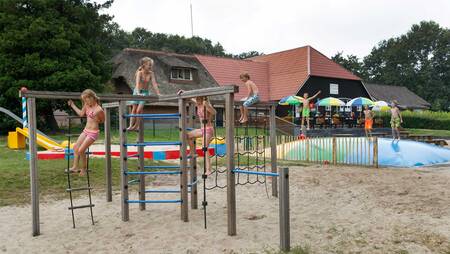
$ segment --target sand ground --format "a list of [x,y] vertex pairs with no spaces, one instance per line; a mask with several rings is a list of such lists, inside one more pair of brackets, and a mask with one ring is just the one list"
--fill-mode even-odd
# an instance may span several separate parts
[[[450,253],[450,166],[410,169],[378,169],[351,167],[316,166],[300,167],[290,166],[291,235],[292,245],[310,246],[311,253]],[[96,225],[90,225],[89,209],[76,210],[77,229],[72,229],[70,212],[66,209],[70,200],[54,200],[48,197],[41,201],[41,237],[31,237],[31,210],[29,206],[16,207],[12,206],[0,208],[0,253],[263,253],[267,249],[277,249],[279,244],[278,199],[266,196],[266,185],[237,186],[237,236],[227,237],[226,190],[215,189],[207,192],[208,202],[207,210],[208,230],[203,229],[203,210],[189,210],[189,222],[181,222],[179,206],[171,204],[148,205],[146,211],[140,211],[136,205],[130,205],[130,222],[122,222],[120,214],[120,194],[116,192],[111,203],[106,203],[104,193],[94,192],[94,216]],[[159,188],[176,186],[177,182],[161,178],[155,184]],[[153,194],[155,198],[173,198],[173,194],[158,195]],[[86,199],[77,199],[74,204],[84,204]],[[270,182],[267,186],[270,194]]]

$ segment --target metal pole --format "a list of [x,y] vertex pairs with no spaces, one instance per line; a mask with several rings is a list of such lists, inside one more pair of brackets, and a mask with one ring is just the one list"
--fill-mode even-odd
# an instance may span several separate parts
[[235,174],[233,173],[234,167],[234,95],[233,93],[225,95],[225,111],[227,124],[226,129],[226,151],[227,159],[226,157],[227,177],[227,202],[228,224],[228,235],[232,236],[236,235],[236,203],[235,180]]
[[109,108],[105,108],[105,120],[104,124],[105,140],[105,166],[106,188],[106,201],[108,202],[112,202],[112,174],[111,147],[111,109]]
[[[195,146],[190,148],[190,180],[191,186],[190,190],[191,204],[191,209],[198,209],[198,200],[197,179],[197,165],[196,154],[196,150]],[[194,120],[195,118],[195,105],[191,104],[189,104],[189,117],[188,115],[189,122],[188,124],[190,128],[194,128],[195,124]]]
[[[276,110],[275,105],[271,105],[270,108],[270,112],[269,131],[270,135],[271,157],[271,171],[272,173],[276,173],[278,172],[277,168],[277,164],[276,147],[277,149],[276,140]],[[278,192],[277,181],[276,177],[272,177],[272,196],[276,197],[278,196]]]
[[[140,175],[139,178],[140,179],[139,184],[139,200],[143,201],[146,199],[145,192],[145,175]],[[144,171],[144,146],[139,146],[138,148],[138,152],[139,158],[138,156],[139,162],[139,171]],[[140,119],[139,129],[138,136],[138,142],[143,144],[144,140],[144,119]],[[139,204],[139,207],[141,211],[146,209],[146,204],[143,202]]]
[[122,221],[129,221],[129,210],[128,197],[129,199],[128,186],[127,165],[127,148],[125,145],[127,142],[126,124],[126,120],[124,116],[126,113],[126,101],[119,101],[119,121],[120,143],[120,155],[121,177],[121,209]]
[[39,186],[37,166],[36,128],[36,107],[35,98],[28,98],[27,103],[29,127],[29,139],[30,169],[30,182],[31,196],[32,218],[32,233],[34,237],[40,235],[40,227],[39,204],[39,191],[38,184]]
[[179,106],[180,118],[179,122],[179,126],[181,130],[180,133],[180,139],[181,143],[180,152],[180,170],[181,168],[180,182],[181,204],[181,220],[188,223],[188,189],[187,172],[188,174],[187,167],[187,132],[186,130],[187,126],[187,122],[186,115],[187,117],[186,106],[186,99],[178,99]]
[[279,212],[280,226],[280,249],[285,252],[290,251],[290,219],[289,196],[289,168],[282,168],[280,174],[279,178],[280,184]]

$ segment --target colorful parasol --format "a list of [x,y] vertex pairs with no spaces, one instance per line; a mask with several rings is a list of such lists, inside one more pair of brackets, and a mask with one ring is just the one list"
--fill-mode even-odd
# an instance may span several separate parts
[[303,103],[298,99],[297,100],[297,96],[288,96],[283,98],[279,101],[279,103],[277,104],[282,105],[299,105]]
[[347,105],[341,100],[333,97],[329,97],[322,99],[316,104],[319,106],[343,106]]
[[390,110],[390,107],[388,103],[384,101],[375,101],[372,110],[377,111],[386,111]]
[[355,98],[346,103],[347,106],[357,107],[358,106],[373,106],[374,104],[375,103],[371,100],[367,98],[363,97],[359,97]]

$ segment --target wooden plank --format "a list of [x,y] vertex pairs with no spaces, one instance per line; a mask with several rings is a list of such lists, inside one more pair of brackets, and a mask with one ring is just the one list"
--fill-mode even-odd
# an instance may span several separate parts
[[29,148],[30,160],[29,164],[30,168],[30,185],[31,197],[32,219],[32,235],[36,236],[40,235],[40,226],[39,203],[39,186],[37,162],[37,151],[36,132],[37,128],[36,111],[36,103],[34,98],[28,98],[27,101],[27,107],[29,134]]
[[236,93],[239,91],[239,87],[235,85],[226,85],[228,86],[224,86],[208,88],[184,91],[181,95],[174,94],[170,95],[163,95],[159,97],[159,101],[163,101],[179,99],[188,99],[197,97],[202,96],[227,95],[225,94]]
[[280,239],[280,249],[285,252],[290,251],[290,219],[289,196],[289,168],[282,168],[280,171],[280,175],[279,179],[280,183],[279,212]]
[[332,137],[332,159],[333,165],[336,165],[337,163],[337,142],[336,137]]
[[[197,181],[197,166],[196,149],[191,147],[190,152],[190,183],[196,183]],[[193,184],[191,187],[190,195],[191,199],[191,209],[198,209],[198,191],[197,184]],[[195,127],[195,113],[196,113],[194,104],[190,103],[188,109],[189,107],[188,113],[189,111],[188,118],[188,125],[191,129]]]
[[187,167],[187,132],[186,130],[187,126],[187,122],[186,115],[187,117],[186,106],[186,100],[181,98],[178,100],[179,106],[179,114],[180,112],[179,126],[181,130],[180,133],[180,139],[181,143],[180,152],[180,168],[181,172],[180,179],[180,187],[181,201],[182,199],[181,206],[181,220],[188,223],[188,185],[187,176],[188,172]]
[[[276,141],[276,116],[275,111],[276,107],[277,106],[274,105],[270,106],[269,133],[270,137],[271,157],[271,171],[272,173],[276,173],[278,172],[277,163],[276,146],[277,148]],[[278,192],[277,181],[276,177],[271,177],[272,183],[272,196],[276,197],[278,196]]]
[[126,119],[124,116],[126,113],[126,101],[119,101],[119,121],[120,143],[120,156],[121,178],[121,211],[122,221],[129,221],[129,205],[127,202],[129,198],[128,187],[128,175],[126,174],[127,170],[127,146],[124,145],[127,143],[126,123]]
[[[20,97],[32,98],[55,99],[60,99],[69,100],[67,99],[80,100],[81,98],[81,93],[77,92],[69,92],[41,91],[37,91],[29,90],[25,92],[19,92]],[[112,101],[127,100],[125,101],[131,100],[148,101],[157,102],[159,97],[155,95],[146,96],[142,96],[127,94],[97,94],[101,102],[102,101]]]
[[105,140],[104,144],[105,146],[105,164],[106,196],[106,201],[108,202],[112,202],[112,169],[111,148],[111,110],[110,108],[106,108],[104,109],[105,113],[105,120],[104,124]]
[[234,94],[231,93],[225,96],[225,116],[227,122],[226,129],[226,152],[227,182],[227,208],[228,222],[227,220],[228,228],[228,235],[232,236],[236,235],[236,203],[235,180],[235,174],[233,173],[234,167]]
[[[145,175],[141,174],[139,177],[139,200],[143,201],[146,200],[145,185],[146,187],[145,179]],[[139,169],[140,171],[144,171],[145,162],[144,159],[144,146],[139,146],[138,148],[138,152],[139,158],[138,156],[139,164]],[[143,144],[144,140],[144,129],[145,131],[144,123],[144,119],[140,119],[139,123],[138,142]],[[141,211],[142,211],[146,209],[146,202],[142,202],[138,204]]]
[[379,167],[378,158],[378,139],[377,137],[373,137],[373,165],[377,168]]

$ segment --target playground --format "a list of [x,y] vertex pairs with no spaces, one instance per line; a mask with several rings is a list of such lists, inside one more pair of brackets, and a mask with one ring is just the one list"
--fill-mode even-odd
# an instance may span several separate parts
[[[450,167],[406,169],[344,167],[307,165],[303,166],[291,166],[290,198],[291,212],[291,240],[293,246],[310,247],[310,253],[348,253],[352,251],[366,253],[447,253],[450,249],[449,211],[450,193],[447,187],[450,177]],[[84,253],[88,252],[111,253],[263,253],[267,250],[278,250],[278,199],[267,196],[263,186],[239,186],[237,211],[238,235],[233,237],[227,236],[224,196],[220,191],[208,192],[208,230],[203,230],[203,210],[190,211],[190,221],[186,223],[179,220],[178,207],[169,204],[153,206],[144,212],[130,208],[130,221],[126,223],[120,222],[120,193],[115,189],[112,203],[104,202],[103,191],[96,191],[93,197],[96,226],[91,226],[88,211],[84,210],[78,213],[76,230],[72,229],[70,217],[67,210],[68,199],[56,200],[51,196],[44,196],[41,205],[41,214],[43,233],[37,238],[30,235],[30,205],[10,206],[0,208],[1,235],[12,235],[0,242],[0,251],[7,253],[30,252],[65,252]],[[158,182],[160,188],[173,188],[178,184],[166,178]],[[94,178],[103,171],[96,170],[92,174]]]

